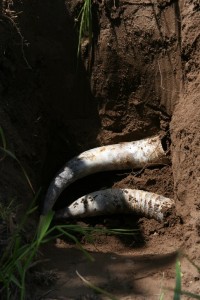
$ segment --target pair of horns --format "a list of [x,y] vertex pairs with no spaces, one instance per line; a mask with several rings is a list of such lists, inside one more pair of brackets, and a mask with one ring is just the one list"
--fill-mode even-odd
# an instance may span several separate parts
[[[57,199],[64,189],[72,183],[79,179],[94,173],[105,171],[143,168],[150,165],[167,164],[169,161],[164,150],[159,136],[153,137],[137,141],[122,143],[95,148],[84,152],[70,160],[66,164],[58,173],[51,183],[49,187],[44,201],[43,214],[47,214],[53,207]],[[99,191],[89,194],[80,198],[63,210],[57,212],[56,217],[59,218],[82,217],[114,213],[129,213],[134,211],[149,217],[152,217],[162,222],[167,212],[174,206],[174,201],[159,195],[142,191],[126,189],[106,189],[108,190]]]

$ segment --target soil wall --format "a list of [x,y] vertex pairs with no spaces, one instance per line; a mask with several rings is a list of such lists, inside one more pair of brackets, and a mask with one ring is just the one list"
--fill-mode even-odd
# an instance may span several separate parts
[[179,101],[174,112],[171,125],[172,149],[172,160],[174,179],[174,188],[176,199],[177,210],[181,214],[186,225],[186,230],[191,234],[187,233],[188,239],[187,243],[194,246],[190,250],[193,254],[194,257],[199,258],[199,254],[197,254],[196,249],[200,240],[199,224],[200,218],[199,209],[200,205],[199,201],[200,187],[200,170],[199,166],[200,160],[200,146],[199,142],[200,138],[200,87],[199,82],[200,78],[199,74],[200,60],[200,33],[199,29],[200,11],[199,4],[195,1],[183,1],[181,6],[182,26],[182,49],[181,53],[183,69],[183,84],[180,95]]
[[[5,1],[1,2],[0,29],[0,39],[1,43],[0,54],[0,96],[1,100],[0,115],[1,126],[7,142],[7,149],[14,153],[25,168],[35,190],[37,191],[39,187],[47,185],[56,172],[67,159],[86,148],[92,148],[96,143],[96,137],[99,125],[97,110],[90,88],[86,72],[80,64],[77,72],[77,34],[75,30],[74,23],[65,1]],[[18,165],[10,156],[1,160],[0,192],[2,201],[14,197],[26,204],[33,196]]]
[[180,16],[178,2],[174,1],[166,4],[164,0],[159,4],[149,1],[145,2],[141,1],[107,1],[102,3],[98,1],[98,16],[98,28],[96,30],[92,73],[91,80],[92,92],[99,105],[99,114],[101,122],[101,128],[98,138],[103,144],[137,139],[152,135],[161,129],[167,130],[167,124],[178,100],[181,81],[180,34]]

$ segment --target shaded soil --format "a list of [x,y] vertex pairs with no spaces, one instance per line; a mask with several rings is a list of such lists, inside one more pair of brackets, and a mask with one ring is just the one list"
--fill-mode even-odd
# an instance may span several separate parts
[[[116,228],[138,229],[137,236],[123,237],[106,235],[94,237],[93,243],[82,238],[81,244],[95,257],[95,262],[89,262],[81,251],[68,241],[58,240],[42,248],[43,257],[50,259],[43,267],[54,271],[58,279],[53,288],[37,285],[37,289],[30,299],[106,299],[85,286],[76,273],[76,270],[89,281],[108,291],[120,299],[157,299],[164,291],[165,299],[172,299],[170,292],[165,292],[162,287],[174,287],[176,251],[181,249],[200,266],[199,246],[200,240],[199,216],[200,170],[200,145],[199,56],[200,29],[199,25],[200,11],[198,1],[187,0],[183,1],[95,1],[92,6],[93,20],[93,51],[89,51],[88,37],[84,37],[81,46],[82,56],[77,66],[77,41],[76,18],[81,5],[80,1],[23,1],[8,1],[0,3],[0,125],[4,133],[8,149],[17,156],[27,173],[35,191],[43,187],[38,202],[42,205],[45,193],[50,181],[65,162],[82,151],[98,146],[139,139],[157,134],[166,135],[170,142],[170,150],[171,164],[154,168],[150,167],[143,170],[128,170],[124,172],[110,172],[94,175],[78,181],[70,186],[61,196],[57,205],[69,202],[86,193],[103,188],[117,187],[135,188],[153,192],[175,199],[177,219],[172,225],[161,224],[156,221],[136,216],[108,216],[77,221],[78,224]],[[5,156],[2,151],[0,163],[0,201],[6,205],[14,198],[18,208],[17,219],[25,212],[33,194],[19,165],[11,156]],[[183,288],[196,293],[200,293],[199,284],[200,277],[196,269],[185,259],[181,259]],[[33,228],[37,222],[40,210],[31,222]],[[6,147],[2,139],[1,146]]]

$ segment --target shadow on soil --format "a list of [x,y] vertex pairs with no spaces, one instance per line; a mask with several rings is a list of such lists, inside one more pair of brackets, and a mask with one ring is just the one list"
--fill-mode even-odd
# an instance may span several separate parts
[[[81,251],[74,248],[63,249],[51,245],[45,252],[46,257],[50,259],[48,267],[58,270],[58,275],[59,279],[55,287],[55,291],[52,290],[51,297],[57,297],[57,288],[60,295],[69,297],[61,299],[79,299],[79,295],[88,295],[91,291],[81,280],[77,275],[76,270],[82,276],[98,287],[102,288],[109,292],[119,296],[136,295],[148,295],[151,291],[151,276],[157,273],[162,280],[162,269],[173,265],[177,257],[177,252],[161,255],[143,255],[139,256],[125,255],[120,255],[110,252],[105,253],[89,252],[90,255],[94,258],[94,262],[89,261]],[[97,299],[92,297],[88,299]]]

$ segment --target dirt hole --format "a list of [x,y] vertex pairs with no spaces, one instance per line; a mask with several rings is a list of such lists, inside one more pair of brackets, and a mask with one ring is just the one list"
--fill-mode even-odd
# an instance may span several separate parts
[[[81,240],[82,245],[95,257],[95,264],[88,262],[84,255],[70,243],[60,240],[44,247],[45,257],[51,258],[46,267],[55,271],[59,278],[56,284],[56,289],[48,295],[42,292],[45,299],[104,299],[103,295],[97,295],[82,283],[75,270],[92,282],[114,294],[120,299],[157,299],[157,295],[162,295],[162,287],[174,287],[176,250],[182,247],[199,264],[199,209],[200,175],[199,162],[200,158],[199,135],[200,130],[199,83],[199,4],[195,1],[116,1],[95,1],[92,6],[93,22],[93,47],[91,52],[87,36],[83,38],[81,45],[82,60],[77,71],[77,32],[75,28],[77,12],[82,3],[75,1],[44,1],[5,1],[0,3],[0,120],[6,142],[2,139],[1,145],[14,153],[26,171],[36,191],[42,186],[41,203],[51,180],[62,166],[73,156],[94,147],[145,138],[159,133],[166,136],[162,141],[163,148],[171,157],[172,164],[142,170],[109,172],[93,175],[75,182],[64,191],[56,205],[56,209],[91,191],[109,187],[142,189],[175,199],[177,212],[182,221],[169,227],[149,219],[122,215],[75,221],[85,226],[136,227],[141,231],[139,237],[120,238],[115,236],[95,236],[93,244],[87,240]],[[2,155],[0,159],[0,202],[6,204],[13,198],[22,205],[19,214],[22,216],[33,196],[18,162],[11,157]],[[185,289],[199,293],[198,275],[193,267],[183,260],[182,265],[182,283]],[[172,299],[173,295],[166,293],[164,299]],[[39,286],[35,297],[41,297]],[[38,222],[38,215],[31,222]]]

